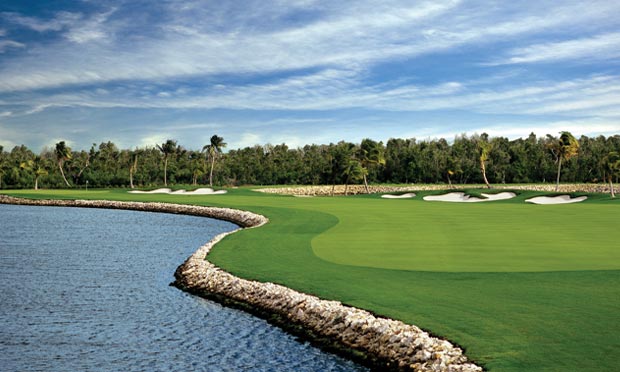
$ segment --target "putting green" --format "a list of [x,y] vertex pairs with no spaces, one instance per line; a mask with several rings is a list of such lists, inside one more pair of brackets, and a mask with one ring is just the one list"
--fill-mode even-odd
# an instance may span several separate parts
[[495,202],[481,203],[454,203],[426,202],[418,200],[357,199],[354,203],[343,203],[342,208],[328,208],[340,219],[338,224],[312,240],[313,251],[318,257],[337,264],[403,270],[458,272],[529,272],[595,270],[611,270],[620,268],[620,250],[616,247],[620,239],[620,228],[610,229],[609,223],[617,218],[617,208],[613,205],[587,204],[554,205],[541,206],[522,203]]

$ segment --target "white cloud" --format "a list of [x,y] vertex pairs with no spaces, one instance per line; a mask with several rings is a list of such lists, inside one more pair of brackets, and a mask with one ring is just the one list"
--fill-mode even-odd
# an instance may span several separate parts
[[564,60],[575,59],[582,61],[587,60],[610,60],[620,57],[620,33],[608,33],[590,37],[550,43],[535,44],[525,47],[513,49],[508,53],[509,57],[496,62],[490,63],[490,65],[513,64],[543,62],[552,62]]
[[4,147],[4,151],[9,151],[14,147],[19,145],[18,142],[21,138],[21,134],[19,130],[12,129],[7,126],[0,120],[0,145]]
[[539,138],[548,134],[556,136],[563,131],[568,131],[577,137],[583,135],[590,136],[594,136],[602,134],[607,135],[614,135],[620,133],[620,123],[613,121],[597,118],[582,118],[580,119],[555,121],[551,121],[547,123],[541,123],[539,122],[527,124],[521,123],[503,123],[491,126],[482,126],[471,130],[470,133],[486,133],[493,137],[499,136],[506,137],[510,139],[525,138],[533,131]]
[[229,148],[238,148],[251,147],[255,145],[260,145],[264,144],[261,136],[258,134],[247,132],[241,134],[239,139],[229,144]]
[[25,47],[25,44],[10,40],[0,40],[0,53],[4,53],[5,50],[9,48],[21,48]]
[[105,28],[104,24],[112,14],[116,12],[116,7],[108,12],[96,14],[87,19],[81,20],[72,25],[65,35],[67,39],[75,43],[81,44],[97,40],[105,40],[109,35],[109,31]]
[[23,16],[17,13],[9,12],[5,12],[1,14],[5,19],[12,23],[20,25],[38,32],[59,31],[81,19],[82,15],[78,13],[64,12],[59,12],[52,20],[43,20],[33,17]]
[[152,133],[147,135],[142,136],[138,141],[138,147],[144,147],[153,148],[164,143],[169,139],[175,140],[174,136],[170,133]]
[[103,13],[96,13],[90,17],[86,18],[83,14],[70,12],[57,12],[54,18],[47,20],[43,20],[38,18],[25,16],[15,13],[9,12],[1,13],[4,18],[10,22],[42,33],[52,31],[56,32],[65,31],[64,35],[66,39],[78,44],[85,43],[90,41],[104,39],[107,35],[103,25],[117,9],[113,9]]

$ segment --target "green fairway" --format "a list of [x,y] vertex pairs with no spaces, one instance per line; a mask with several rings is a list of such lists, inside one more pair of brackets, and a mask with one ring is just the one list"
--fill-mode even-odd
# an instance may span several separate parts
[[412,199],[382,199],[377,196],[299,198],[256,193],[245,189],[231,189],[227,195],[196,196],[128,194],[125,190],[61,191],[19,191],[5,193],[18,196],[48,198],[80,198],[170,202],[232,207],[254,211],[269,217],[270,223],[258,229],[243,230],[224,239],[209,256],[212,262],[239,276],[284,284],[298,290],[366,309],[414,324],[463,346],[468,356],[491,371],[615,370],[620,352],[620,239],[620,202],[603,195],[591,195],[585,202],[567,205],[531,205],[524,202],[526,198],[542,193],[524,192],[511,200],[482,203],[423,202],[420,195]]

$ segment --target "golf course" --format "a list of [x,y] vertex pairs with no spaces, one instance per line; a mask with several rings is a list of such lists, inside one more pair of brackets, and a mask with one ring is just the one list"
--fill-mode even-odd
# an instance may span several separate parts
[[[238,277],[281,284],[324,299],[334,300],[421,327],[435,336],[447,339],[463,348],[468,358],[490,371],[603,371],[616,370],[620,347],[620,222],[620,201],[605,194],[577,193],[571,196],[587,196],[586,200],[574,204],[542,205],[527,203],[527,199],[543,195],[560,195],[536,191],[514,190],[514,198],[478,203],[450,203],[423,200],[424,196],[442,194],[448,191],[416,191],[414,198],[386,199],[379,194],[307,198],[261,193],[248,188],[231,188],[223,195],[133,194],[124,189],[66,190],[2,190],[5,195],[41,199],[79,199],[159,202],[224,207],[251,211],[266,216],[270,222],[259,228],[242,230],[226,237],[208,256],[209,261]],[[480,195],[483,190],[463,190],[473,195]]]

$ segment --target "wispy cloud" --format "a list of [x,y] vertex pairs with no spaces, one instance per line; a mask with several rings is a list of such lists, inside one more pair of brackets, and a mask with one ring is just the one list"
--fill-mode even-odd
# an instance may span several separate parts
[[97,13],[90,17],[85,17],[82,13],[68,12],[64,11],[56,13],[54,18],[44,20],[39,18],[26,16],[11,12],[6,12],[2,13],[2,17],[9,22],[42,33],[53,31],[54,32],[63,32],[66,39],[76,43],[82,43],[105,38],[106,34],[103,28],[103,24],[116,9],[111,10],[103,13]]
[[0,53],[4,53],[5,50],[11,48],[21,48],[25,47],[25,44],[10,40],[0,40]]
[[27,102],[18,97],[6,99],[5,105],[30,107],[21,114],[31,114],[55,107],[195,109],[199,110],[220,109],[243,110],[277,110],[286,111],[303,110],[318,111],[362,108],[402,112],[429,112],[443,110],[462,110],[473,113],[486,114],[538,115],[543,114],[593,116],[617,116],[620,99],[620,75],[597,75],[571,80],[544,80],[498,87],[488,76],[479,81],[471,80],[459,82],[453,81],[422,85],[408,84],[393,86],[382,84],[369,85],[352,71],[324,70],[310,75],[294,76],[263,84],[239,85],[184,91],[161,95],[157,89],[141,89],[139,95],[129,95],[121,88],[112,91],[86,90],[70,93],[29,95]]
[[65,36],[69,40],[75,43],[81,44],[97,40],[104,40],[110,36],[111,30],[104,25],[110,16],[115,13],[117,9],[115,8],[106,12],[96,14],[86,19],[82,19],[72,24]]
[[525,47],[514,49],[508,52],[508,57],[488,64],[492,65],[513,64],[543,62],[552,62],[566,60],[578,60],[582,62],[593,60],[603,60],[608,61],[620,58],[620,33],[607,33],[590,37],[550,43],[535,44]]
[[544,136],[548,134],[556,136],[563,131],[568,131],[576,136],[587,135],[585,136],[610,135],[616,135],[620,129],[620,125],[615,121],[596,118],[582,118],[580,119],[545,122],[536,122],[527,124],[520,122],[508,122],[490,126],[481,126],[472,128],[469,134],[478,133],[486,133],[492,136],[506,137],[511,139],[527,137],[529,133],[533,133],[539,136]]
[[82,18],[82,15],[78,13],[66,12],[58,12],[53,19],[43,20],[35,17],[25,16],[18,13],[10,12],[3,12],[1,16],[9,22],[25,27],[38,32],[59,31]]

